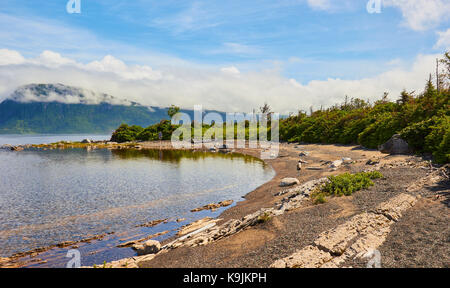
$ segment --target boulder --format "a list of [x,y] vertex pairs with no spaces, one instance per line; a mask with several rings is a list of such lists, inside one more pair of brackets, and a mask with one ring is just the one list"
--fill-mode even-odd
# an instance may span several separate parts
[[341,160],[345,163],[351,163],[352,161],[352,159],[348,157],[343,157]]
[[284,187],[296,185],[300,184],[299,180],[295,178],[285,178],[281,180],[280,187]]
[[341,160],[335,160],[337,161],[333,161],[329,167],[330,168],[339,168],[343,163],[343,161]]
[[161,248],[160,242],[155,240],[148,240],[142,244],[137,244],[133,245],[133,249],[137,251],[138,255],[156,254]]
[[394,154],[407,154],[411,152],[411,150],[407,142],[401,138],[399,134],[395,134],[385,143],[379,146],[377,149],[383,153]]
[[308,152],[303,151],[299,153],[299,156],[302,157],[307,157],[309,154],[309,152]]
[[80,142],[86,144],[86,143],[89,144],[93,142],[89,139],[84,139]]

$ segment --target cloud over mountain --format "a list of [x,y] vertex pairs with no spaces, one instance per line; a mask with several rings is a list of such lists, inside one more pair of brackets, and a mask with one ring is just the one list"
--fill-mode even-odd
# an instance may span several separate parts
[[[243,71],[234,66],[213,68],[197,66],[155,70],[148,66],[129,65],[109,54],[102,59],[83,64],[51,51],[45,51],[36,58],[26,58],[16,51],[3,49],[0,54],[0,99],[8,97],[17,87],[32,83],[60,83],[112,95],[120,99],[126,99],[146,105],[155,106],[167,106],[174,104],[187,108],[200,104],[205,108],[226,111],[240,111],[249,112],[267,102],[279,113],[294,112],[298,109],[307,109],[311,106],[318,108],[322,105],[327,106],[343,100],[345,95],[372,100],[379,99],[386,90],[394,99],[404,89],[421,91],[429,73],[434,69],[435,59],[440,55],[420,55],[409,65],[394,65],[390,70],[370,78],[349,80],[337,79],[318,80],[302,83],[297,80],[284,77],[279,70]],[[69,103],[76,100],[68,97],[59,101]],[[87,93],[86,97],[96,101],[94,96]]]
[[102,103],[106,103],[116,105],[129,106],[134,104],[126,99],[117,98],[103,93],[98,93],[82,88],[66,86],[62,84],[29,84],[20,87],[14,91],[14,93],[7,98],[19,102],[25,103],[34,102],[59,102],[67,104],[79,104],[94,105]]

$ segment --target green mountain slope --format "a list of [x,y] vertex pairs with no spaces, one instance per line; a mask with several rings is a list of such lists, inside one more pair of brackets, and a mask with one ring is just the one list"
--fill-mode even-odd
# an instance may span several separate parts
[[106,94],[93,92],[85,89],[58,84],[30,84],[18,88],[11,96],[0,104],[0,134],[18,134],[41,133],[57,134],[66,133],[110,133],[123,123],[134,125],[140,125],[146,127],[167,118],[167,108],[149,108],[136,103],[114,97]]
[[37,102],[23,103],[12,100],[5,100],[0,105],[0,134],[18,134],[41,133],[59,134],[64,133],[110,133],[123,123],[127,123],[131,125],[140,125],[145,127],[158,122],[162,119],[167,119],[167,109],[163,108],[152,108],[153,111],[146,107],[142,106],[130,106],[112,105],[107,103],[103,103],[94,105],[78,104],[67,104],[56,102]]

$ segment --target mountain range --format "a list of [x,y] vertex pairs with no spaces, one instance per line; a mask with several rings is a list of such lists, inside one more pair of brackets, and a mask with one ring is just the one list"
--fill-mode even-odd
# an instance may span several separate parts
[[[110,95],[95,92],[85,89],[58,84],[28,84],[19,88],[0,104],[0,134],[65,134],[86,133],[97,134],[110,133],[123,123],[145,127],[159,122],[163,119],[168,119],[167,108],[145,106],[134,102],[117,98]],[[192,111],[183,110],[182,111],[192,115]]]

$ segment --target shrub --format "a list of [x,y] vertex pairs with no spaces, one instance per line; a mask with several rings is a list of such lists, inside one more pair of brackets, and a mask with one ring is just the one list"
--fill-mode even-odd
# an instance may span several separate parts
[[258,217],[257,219],[258,223],[263,223],[268,222],[271,218],[270,214],[267,212],[263,212],[265,213],[259,216]]
[[362,145],[368,148],[372,148],[376,149],[380,145],[384,143],[388,140],[395,134],[403,128],[400,119],[397,118],[395,114],[387,113],[383,113],[377,117],[378,119],[376,122],[368,126],[363,132],[359,134],[358,138],[358,142]]
[[432,130],[432,125],[434,125],[436,121],[436,117],[416,123],[413,124],[403,129],[400,133],[402,139],[406,140],[410,146],[418,152],[424,152],[427,150],[425,146],[425,139]]
[[425,138],[425,150],[432,153],[436,162],[439,163],[446,163],[450,162],[450,116],[445,116],[436,120],[435,124],[431,126],[431,132]]
[[341,196],[350,196],[354,192],[367,188],[374,185],[372,179],[382,178],[383,176],[379,171],[375,171],[373,172],[364,172],[353,174],[346,173],[336,176],[332,176],[328,177],[329,182],[325,184],[321,187],[321,192],[326,195]]
[[124,142],[135,141],[137,137],[137,135],[141,133],[144,129],[141,127],[136,125],[130,126],[126,124],[122,124],[112,135],[111,140],[112,141],[120,143]]
[[435,162],[440,163],[445,163],[450,162],[450,116],[443,115],[441,116],[435,116],[430,119],[413,124],[407,127],[401,131],[401,135],[416,151],[432,153],[434,157]]
[[[301,111],[295,116],[291,116],[280,121],[280,141],[293,142],[353,144],[357,143],[369,148],[376,148],[390,139],[393,135],[398,133],[419,153],[427,152],[433,154],[435,162],[442,163],[450,163],[449,148],[450,137],[449,133],[450,101],[450,82],[448,76],[439,89],[435,89],[431,80],[427,81],[424,91],[417,96],[404,90],[397,102],[388,101],[386,92],[382,99],[372,104],[360,99],[346,99],[345,103],[335,105],[329,108],[313,111],[308,115]],[[448,60],[443,61],[448,64]]]
[[316,193],[318,194],[314,194],[313,199],[313,203],[317,205],[318,204],[322,204],[327,202],[326,197],[325,199],[325,194],[323,193]]

